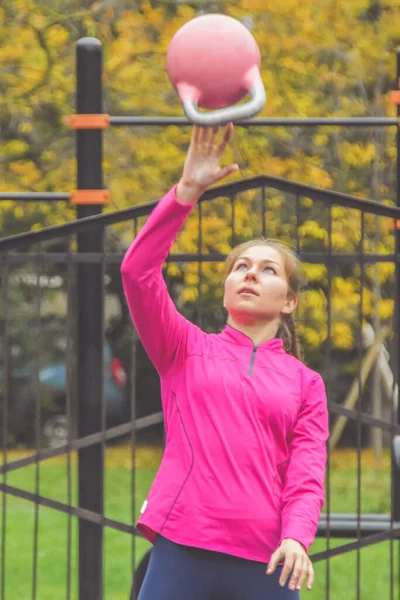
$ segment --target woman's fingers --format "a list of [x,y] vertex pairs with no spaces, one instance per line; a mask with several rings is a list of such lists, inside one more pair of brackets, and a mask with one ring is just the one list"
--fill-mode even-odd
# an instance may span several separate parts
[[308,574],[307,589],[311,589],[314,582],[314,570],[311,561],[310,561],[308,570]]
[[295,570],[292,577],[290,584],[291,589],[301,590],[301,588],[308,573],[308,559],[305,557],[303,557],[296,562]]
[[196,125],[194,125],[192,136],[192,140],[197,144],[201,143],[202,129],[204,129]]
[[267,572],[268,575],[274,573],[280,561],[284,558],[284,554],[280,548],[278,548],[272,555],[268,565]]
[[314,574],[312,564],[308,557],[303,556],[301,557],[297,557],[294,566],[291,578],[290,577],[289,588],[292,590],[296,590],[300,591],[307,577],[308,577],[307,586],[310,590],[313,582]]
[[233,130],[233,125],[234,124],[230,123],[226,125],[223,138],[219,145],[218,145],[216,149],[216,153],[218,156],[222,156],[230,140]]
[[305,547],[300,542],[286,537],[281,543],[279,547],[272,556],[267,570],[267,574],[272,573],[283,557],[283,567],[279,579],[279,583],[282,587],[287,584],[290,590],[296,590],[300,591],[307,577],[307,588],[310,590],[314,580],[314,572],[312,564],[307,554]]
[[[193,132],[193,140],[197,143],[199,143],[213,147],[219,151],[223,151],[226,147],[230,139],[233,128],[233,123],[229,123],[223,128],[219,126],[209,127],[205,127],[194,125]],[[224,135],[221,143],[217,145],[216,140],[222,128],[224,131]]]
[[207,189],[211,185],[238,171],[239,169],[238,165],[234,164],[224,167],[220,166],[222,155],[229,141],[233,127],[231,123],[224,127],[200,127],[195,125],[192,132],[191,143],[186,158],[182,177],[185,182],[190,182],[191,187],[197,186],[201,190]]
[[221,169],[217,180],[215,181],[219,181],[238,171],[239,171],[239,166],[236,164],[232,164],[228,166]]
[[288,552],[285,556],[283,568],[280,577],[279,582],[282,587],[286,585],[287,580],[294,567],[295,563],[295,558],[296,558],[294,553]]

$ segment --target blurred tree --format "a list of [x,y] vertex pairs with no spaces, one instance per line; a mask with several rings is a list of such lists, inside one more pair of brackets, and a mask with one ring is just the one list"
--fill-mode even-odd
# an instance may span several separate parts
[[[182,108],[165,72],[165,55],[172,36],[183,23],[201,12],[220,11],[242,20],[252,30],[262,53],[262,72],[268,96],[264,117],[359,116],[395,114],[388,101],[395,74],[395,50],[400,40],[400,0],[339,0],[335,1],[294,0],[278,3],[268,0],[246,0],[210,2],[123,1],[33,0],[3,0],[0,9],[0,190],[66,191],[75,188],[74,136],[65,123],[65,117],[74,111],[75,67],[75,42],[82,36],[96,36],[104,45],[105,112],[122,115],[182,115]],[[244,176],[266,173],[325,188],[332,188],[391,204],[395,177],[394,129],[344,128],[279,128],[238,128],[226,159],[238,161]],[[113,198],[106,211],[158,199],[179,177],[190,135],[188,127],[112,129],[105,132],[105,177]],[[360,309],[360,266],[337,267],[332,277],[332,341],[337,349],[352,349],[361,318],[371,319],[377,306],[383,321],[392,319],[392,265],[364,269],[363,316]],[[301,223],[296,224],[294,200],[270,189],[266,199],[266,233],[294,244],[297,234],[300,250],[327,250],[329,217],[327,208],[308,199],[301,199]],[[260,209],[260,193],[244,193],[235,208],[236,228],[234,241],[230,234],[231,204],[223,201],[204,208],[203,251],[228,252],[232,244],[263,231],[255,209]],[[307,282],[299,313],[300,330],[308,352],[317,354],[327,339],[327,268],[322,265],[304,265]],[[3,235],[59,223],[74,217],[74,209],[64,204],[22,204],[4,201],[0,206],[0,225]],[[362,239],[359,213],[336,207],[332,211],[332,251],[348,252],[358,250]],[[364,247],[367,251],[392,252],[393,240],[387,219],[366,219]],[[185,275],[185,285],[180,294],[180,305],[193,315],[199,275],[197,266],[170,266],[170,276],[178,282]],[[214,311],[220,305],[222,274],[220,265],[204,264],[202,268],[202,291],[205,305]],[[197,250],[198,220],[194,213],[174,249]],[[112,248],[125,248],[131,238],[131,229],[122,226],[113,228]],[[377,276],[380,282],[379,299],[374,298],[373,284]]]

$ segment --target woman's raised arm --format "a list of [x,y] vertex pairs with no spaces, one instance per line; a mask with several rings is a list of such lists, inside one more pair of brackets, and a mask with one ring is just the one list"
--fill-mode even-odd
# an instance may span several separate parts
[[239,169],[235,164],[221,169],[219,162],[231,135],[232,126],[228,125],[225,130],[222,141],[218,141],[218,129],[205,129],[194,127],[192,137],[181,180],[158,204],[126,253],[121,267],[122,281],[130,312],[139,336],[150,359],[160,374],[166,374],[172,366],[177,367],[182,364],[186,356],[188,331],[195,326],[185,319],[177,310],[168,292],[162,273],[162,266],[186,218],[201,195],[211,185]]

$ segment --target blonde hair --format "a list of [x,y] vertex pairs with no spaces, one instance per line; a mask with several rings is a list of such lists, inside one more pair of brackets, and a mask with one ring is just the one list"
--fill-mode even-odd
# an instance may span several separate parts
[[[266,246],[271,247],[278,251],[283,259],[285,272],[287,278],[289,289],[289,295],[298,299],[301,287],[301,263],[294,251],[284,244],[276,239],[262,238],[256,238],[240,244],[233,248],[226,259],[227,275],[229,275],[239,257],[248,249],[254,246]],[[292,314],[283,315],[276,337],[283,339],[285,351],[301,360],[302,356],[301,347],[298,338]]]

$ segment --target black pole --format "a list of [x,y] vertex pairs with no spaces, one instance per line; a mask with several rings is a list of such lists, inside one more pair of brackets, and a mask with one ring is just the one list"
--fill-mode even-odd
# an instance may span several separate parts
[[[400,436],[395,436],[394,441],[394,448],[392,464],[392,483],[393,505],[393,517],[395,521],[400,521]],[[399,307],[400,299],[400,266],[397,260],[395,266],[395,308],[394,323],[395,327],[394,336],[395,348],[396,366],[395,370],[397,382],[399,386],[400,366],[400,334],[399,330],[400,320]],[[400,206],[400,128],[398,124],[397,131],[397,163],[396,200],[397,206]],[[400,250],[400,230],[397,226],[394,231],[396,251]],[[400,48],[397,51],[397,87],[400,88]],[[397,423],[400,423],[400,402],[397,411]],[[400,117],[400,103],[397,106],[397,116]]]
[[[79,264],[78,269],[77,368],[78,384],[78,436],[82,437],[101,430],[102,401],[103,397],[103,315],[104,307],[103,284],[103,264]],[[83,38],[77,42],[77,114],[102,114],[102,103],[102,47],[100,42],[93,38]],[[79,600],[100,600],[102,596],[102,575],[103,529],[100,525],[79,520]],[[79,450],[79,507],[103,514],[103,489],[104,455],[102,443]],[[76,139],[77,159],[77,179],[78,189],[103,189],[102,165],[102,130],[78,130]],[[104,229],[96,227],[87,230],[78,235],[78,252],[93,253],[103,252],[104,243]],[[102,211],[101,205],[82,205],[77,207],[77,218],[83,218],[98,214]]]

